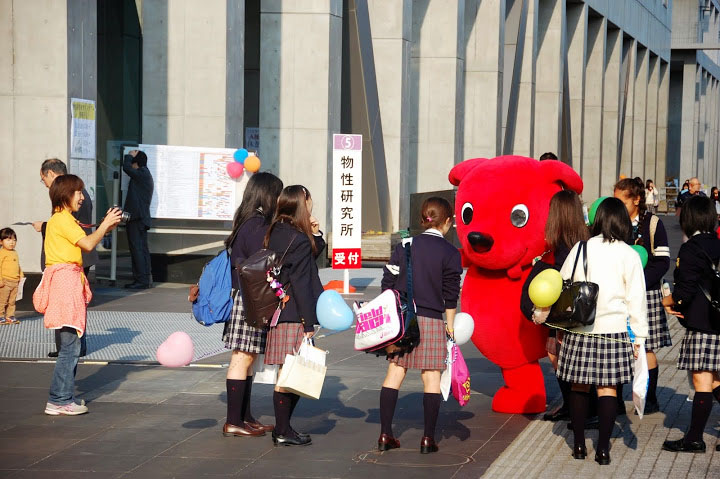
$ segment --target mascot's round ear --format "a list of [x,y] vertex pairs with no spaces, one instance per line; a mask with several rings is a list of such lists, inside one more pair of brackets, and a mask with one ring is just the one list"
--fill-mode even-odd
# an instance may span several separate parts
[[454,166],[451,170],[448,177],[450,183],[455,186],[458,186],[464,176],[481,163],[487,160],[486,158],[475,158],[466,160]]
[[539,166],[541,175],[546,181],[562,183],[564,187],[573,191],[579,194],[582,193],[583,187],[583,182],[579,175],[568,165],[558,160],[547,160],[539,162]]

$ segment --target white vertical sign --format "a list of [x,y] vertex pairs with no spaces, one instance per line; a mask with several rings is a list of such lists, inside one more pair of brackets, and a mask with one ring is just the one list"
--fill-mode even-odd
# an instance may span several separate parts
[[355,269],[361,267],[361,258],[362,218],[361,214],[362,200],[362,135],[356,135],[334,134],[333,139],[333,172],[332,257],[332,267],[336,269]]

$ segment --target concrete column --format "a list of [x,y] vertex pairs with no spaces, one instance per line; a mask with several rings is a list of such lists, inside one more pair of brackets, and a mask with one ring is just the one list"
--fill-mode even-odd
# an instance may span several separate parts
[[633,149],[631,175],[634,177],[639,177],[644,178],[645,152],[646,139],[647,93],[649,62],[649,53],[647,49],[639,45],[637,47],[636,73],[635,77],[633,119],[633,140],[632,145]]
[[[623,48],[622,32],[616,28],[606,28],[605,71],[603,78],[604,88],[602,118],[603,126],[602,130],[600,191],[598,196],[611,195],[618,175],[618,163],[620,151],[619,135],[621,78],[622,46]],[[593,200],[588,196],[585,200]]]
[[[96,75],[97,67],[96,44],[97,30],[97,6],[95,2],[83,0],[77,2],[50,0],[27,2],[4,0],[0,2],[0,111],[3,119],[0,123],[0,147],[5,154],[2,161],[3,173],[0,177],[0,224],[4,226],[20,221],[44,220],[49,218],[50,204],[47,190],[39,181],[39,169],[43,159],[56,157],[68,162],[69,146],[69,98],[75,96],[97,101]],[[13,226],[20,239],[18,250],[21,267],[27,273],[40,272],[41,236],[29,226]]]
[[[567,66],[570,107],[572,158],[571,166],[582,173],[584,152],[583,138],[585,130],[584,114],[586,77],[585,67],[588,55],[588,9],[586,4],[568,4],[567,9],[567,33],[568,37],[567,56]],[[604,51],[600,61],[603,65],[604,72]],[[602,85],[602,77],[599,81]],[[599,168],[599,161],[596,167]]]
[[700,123],[701,101],[703,78],[703,68],[697,65],[695,71],[695,92],[694,99],[693,122],[693,131],[691,162],[691,176],[697,176],[698,172],[698,148],[700,141]]
[[143,142],[151,144],[221,147],[226,145],[226,93],[227,57],[226,53],[227,5],[226,0],[211,0],[200,2],[188,0],[142,2],[143,40],[143,113],[142,118]]
[[[589,18],[587,32],[587,48],[586,87],[584,113],[585,118],[583,152],[580,172],[584,182],[583,198],[591,201],[600,196],[603,137],[603,126],[604,82],[606,66],[606,53],[607,19],[598,17]],[[612,130],[616,134],[616,127]]]
[[637,44],[636,40],[632,39],[627,40],[623,39],[626,48],[623,66],[623,76],[621,79],[621,105],[623,108],[623,114],[621,120],[621,158],[619,174],[623,174],[627,176],[632,176],[633,133],[634,119],[633,115],[635,103],[634,97],[635,87],[635,83],[634,78],[636,74]]
[[711,181],[712,185],[717,185],[718,157],[718,136],[717,132],[718,122],[718,80],[711,77],[712,90],[710,95],[711,101],[711,121],[709,129],[710,133],[709,148],[710,168],[708,177]]
[[680,137],[680,161],[679,178],[680,184],[688,178],[692,177],[694,173],[695,157],[695,147],[696,139],[695,126],[696,92],[697,64],[690,58],[686,58],[683,63],[682,70],[683,74],[682,91],[682,104]]
[[393,231],[409,227],[409,202],[410,194],[408,176],[410,143],[409,138],[409,88],[408,79],[410,68],[410,53],[412,34],[412,1],[390,2],[383,0],[369,0],[368,4],[379,101],[383,132],[393,225]]
[[699,93],[698,99],[699,103],[699,111],[697,125],[697,165],[696,174],[704,184],[706,157],[707,131],[708,103],[709,99],[707,95],[708,91],[708,80],[709,76],[707,71],[703,69],[700,74]]
[[563,108],[563,79],[565,64],[565,0],[540,0],[538,14],[538,31],[544,33],[540,37],[537,54],[536,71],[534,125],[534,151],[536,156],[546,151],[554,151],[560,159],[565,156],[562,150],[561,131]]
[[464,154],[465,158],[500,156],[502,144],[502,105],[503,93],[505,22],[505,0],[467,0],[465,8],[465,38],[466,44],[465,79]]
[[658,90],[657,123],[657,137],[655,181],[656,185],[664,186],[667,175],[667,146],[669,115],[670,70],[667,62],[659,60]]
[[442,2],[423,0],[413,3],[413,40],[411,58],[412,72],[410,93],[411,103],[411,162],[410,175],[415,187],[411,184],[411,191],[423,192],[447,189],[448,185],[446,175],[426,174],[430,171],[448,171],[457,163],[463,160],[462,143],[463,138],[464,72],[464,30],[465,0],[447,0]]
[[[264,157],[263,162],[277,172],[286,184],[304,184],[315,197],[314,215],[326,226],[330,221],[330,205],[325,199],[331,195],[331,187],[326,174],[317,174],[329,167],[332,155],[332,134],[340,132],[340,103],[342,20],[342,0],[319,1],[276,1],[262,1],[261,14],[260,147]],[[312,169],[309,165],[321,165]]]
[[657,56],[651,55],[649,62],[649,78],[647,86],[646,130],[644,156],[644,170],[643,180],[651,178],[655,181],[657,186],[663,186],[662,179],[659,181],[655,178],[657,155],[657,132],[658,110],[658,96],[660,60]]

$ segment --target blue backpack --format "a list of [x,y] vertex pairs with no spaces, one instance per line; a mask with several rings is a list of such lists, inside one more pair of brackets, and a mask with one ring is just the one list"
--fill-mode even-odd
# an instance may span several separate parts
[[231,266],[230,255],[227,250],[223,250],[214,258],[205,265],[198,282],[198,296],[192,305],[192,314],[195,320],[205,326],[210,326],[216,323],[224,323],[230,318],[233,302],[231,291]]

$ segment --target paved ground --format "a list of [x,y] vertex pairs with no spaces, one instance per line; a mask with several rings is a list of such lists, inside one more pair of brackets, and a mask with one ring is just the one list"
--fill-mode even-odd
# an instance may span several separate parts
[[[639,420],[631,414],[618,420],[612,447],[613,465],[601,468],[591,459],[596,432],[588,433],[589,459],[575,462],[570,456],[570,436],[564,424],[551,424],[532,417],[496,414],[490,410],[491,396],[501,383],[500,372],[470,345],[462,347],[472,374],[472,399],[463,409],[452,400],[442,406],[438,429],[441,452],[424,457],[417,450],[422,431],[422,388],[419,375],[411,373],[400,396],[394,429],[404,449],[382,453],[373,450],[379,429],[378,396],[385,363],[379,358],[353,352],[351,331],[318,338],[318,345],[330,351],[328,373],[321,401],[301,400],[293,426],[313,434],[313,445],[305,448],[274,448],[269,437],[252,439],[224,438],[219,431],[225,418],[225,369],[230,353],[219,353],[221,328],[202,328],[189,318],[185,285],[164,284],[150,290],[132,293],[99,285],[91,309],[91,356],[78,367],[77,396],[86,400],[92,412],[80,417],[48,417],[42,413],[54,364],[43,356],[52,346],[50,334],[41,330],[39,317],[30,312],[23,313],[23,325],[0,327],[0,417],[0,478],[170,477],[189,478],[208,476],[265,477],[367,477],[371,475],[411,474],[415,477],[612,477],[719,477],[720,453],[714,452],[720,408],[716,405],[704,437],[710,449],[705,455],[679,455],[659,451],[663,439],[680,437],[690,417],[686,376],[675,369],[676,347],[661,352],[660,398],[664,412]],[[195,338],[197,362],[188,368],[168,369],[149,362],[159,342],[174,330],[186,330]],[[271,386],[255,384],[253,410],[261,420],[272,422]],[[353,284],[368,298],[378,293],[378,270],[366,269],[353,274]],[[557,402],[558,391],[547,361],[543,361],[550,403]],[[679,231],[673,218],[667,220],[674,252],[679,244]],[[673,321],[673,340],[677,345],[681,331]],[[335,272],[324,270],[323,279],[334,279]]]

